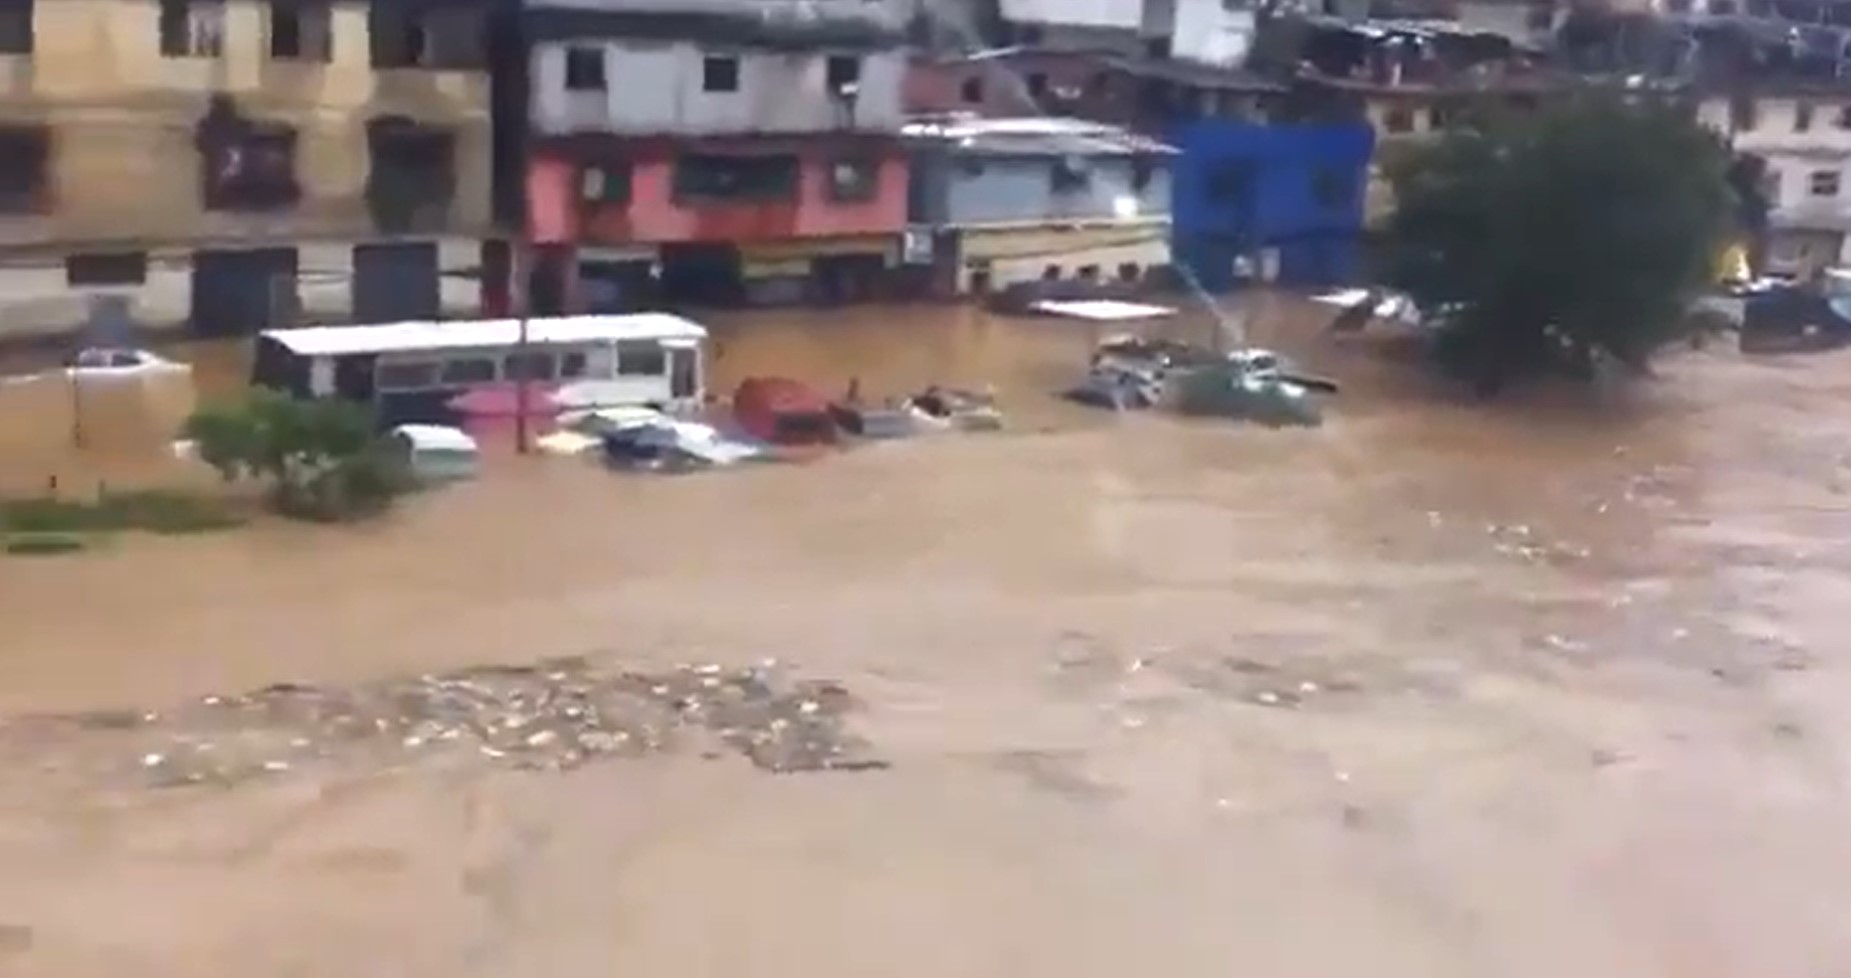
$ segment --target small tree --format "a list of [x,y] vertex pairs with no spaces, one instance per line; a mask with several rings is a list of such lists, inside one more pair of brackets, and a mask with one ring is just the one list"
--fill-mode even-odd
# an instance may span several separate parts
[[1653,351],[1686,334],[1688,301],[1708,282],[1735,205],[1727,178],[1731,158],[1722,139],[1672,107],[1637,98],[1589,92],[1525,114],[1485,114],[1398,159],[1389,173],[1398,205],[1385,230],[1388,280],[1427,310],[1441,310],[1437,350],[1443,365],[1490,395],[1515,379],[1564,366],[1590,373],[1597,359],[1609,359],[1643,372]]
[[249,479],[269,482],[272,503],[287,516],[324,521],[347,519],[381,510],[409,485],[401,463],[377,441],[367,412],[350,404],[329,400],[301,400],[260,388],[241,403],[202,407],[186,423],[185,434],[196,444],[200,458],[217,470],[226,480]]

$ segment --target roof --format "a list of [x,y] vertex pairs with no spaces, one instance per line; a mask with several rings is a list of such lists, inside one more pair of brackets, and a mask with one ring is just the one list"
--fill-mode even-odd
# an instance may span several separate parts
[[995,155],[1174,155],[1177,151],[1169,145],[1125,129],[1091,121],[1060,117],[987,118],[964,113],[917,118],[902,128],[904,139],[945,142],[954,152]]
[[523,0],[526,27],[536,41],[601,36],[662,40],[695,39],[713,43],[800,49],[827,46],[886,48],[904,42],[903,25],[884,6],[852,0]]
[[479,449],[475,439],[460,429],[448,426],[421,424],[406,424],[392,428],[392,433],[403,437],[414,450],[447,451],[474,453]]
[[1105,67],[1122,72],[1135,78],[1169,82],[1175,84],[1216,90],[1261,93],[1284,92],[1284,86],[1246,70],[1178,59],[1161,59],[1109,56],[1099,59]]
[[[334,356],[362,353],[394,353],[476,348],[511,347],[521,342],[521,323],[515,319],[418,321],[371,325],[292,328],[268,330],[260,335],[298,354],[308,356]],[[699,341],[707,336],[705,327],[673,314],[652,312],[627,315],[530,318],[526,341],[537,344],[570,344],[612,340],[666,340]]]
[[1032,304],[1033,309],[1055,315],[1098,322],[1115,322],[1166,317],[1177,313],[1176,308],[1112,300],[1083,300],[1079,301],[1043,301]]

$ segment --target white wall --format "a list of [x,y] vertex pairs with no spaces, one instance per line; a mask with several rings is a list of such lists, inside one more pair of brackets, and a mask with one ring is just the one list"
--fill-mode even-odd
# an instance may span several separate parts
[[[1729,98],[1708,98],[1699,107],[1699,120],[1729,136],[1736,151],[1753,153],[1766,159],[1773,184],[1771,198],[1774,225],[1851,228],[1851,94],[1838,99],[1761,98],[1754,100],[1754,126],[1743,128],[1734,127]],[[1802,106],[1810,106],[1810,123],[1801,128]],[[1826,174],[1835,174],[1837,186],[1833,189]]]
[[[902,51],[858,52],[803,51],[790,53],[703,47],[695,42],[587,41],[537,44],[532,57],[532,121],[539,131],[550,133],[597,131],[629,134],[754,132],[814,132],[844,129],[897,131],[903,122],[901,90],[906,57]],[[592,46],[603,52],[607,85],[605,91],[569,91],[565,88],[567,49]],[[826,64],[830,54],[861,57],[860,82],[851,112],[826,89]],[[736,92],[703,91],[704,59],[710,54],[739,58],[739,84]]]
[[1244,65],[1255,35],[1255,15],[1242,1],[1231,8],[1222,0],[1173,0],[1175,6],[1171,42],[1172,57],[1209,64],[1232,67]]
[[1143,0],[1001,0],[1000,11],[1003,19],[1015,23],[1042,24],[1057,24],[1137,30],[1143,21]]

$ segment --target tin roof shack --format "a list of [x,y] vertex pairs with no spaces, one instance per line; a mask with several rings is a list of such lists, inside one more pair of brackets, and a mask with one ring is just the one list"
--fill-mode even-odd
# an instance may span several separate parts
[[914,173],[908,200],[909,220],[942,241],[937,290],[984,293],[1028,286],[1084,292],[1134,290],[1169,264],[1170,146],[1119,128],[1081,120],[1054,118],[987,119],[964,115],[917,121],[906,129]]
[[1324,285],[1351,282],[1360,274],[1365,178],[1374,147],[1374,131],[1360,123],[1258,126],[1207,121],[1181,131],[1176,142],[1181,154],[1173,161],[1173,246],[1177,262],[1209,291],[1225,291],[1239,283],[1238,264],[1247,262],[1261,277],[1295,285]]
[[892,10],[857,0],[526,0],[531,41],[531,149],[526,177],[530,232],[542,246],[535,307],[607,310],[668,298],[761,303],[850,299],[880,284],[897,259],[905,212],[905,158],[900,141],[904,31]]
[[1070,116],[1155,134],[1199,119],[1214,118],[1259,121],[1269,114],[1273,101],[1286,90],[1284,86],[1242,69],[1104,50],[1068,50],[1040,47],[1015,47],[951,56],[917,55],[909,66],[905,92],[907,109],[915,113],[970,112],[985,116],[1012,117],[1046,114]]

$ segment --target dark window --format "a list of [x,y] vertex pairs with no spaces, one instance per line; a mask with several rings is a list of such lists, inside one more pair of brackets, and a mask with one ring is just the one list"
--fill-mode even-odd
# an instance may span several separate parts
[[588,368],[588,360],[586,354],[579,352],[570,352],[562,355],[560,359],[559,370],[559,377],[567,379],[584,377]]
[[72,286],[107,286],[138,285],[145,282],[147,271],[147,255],[143,252],[75,254],[67,257],[65,262],[67,283]]
[[1731,99],[1730,106],[1730,122],[1731,128],[1737,131],[1751,131],[1756,127],[1758,120],[1757,104],[1753,98],[1739,96]]
[[1031,98],[1038,100],[1046,96],[1048,88],[1048,76],[1043,73],[1037,72],[1028,74],[1025,79],[1026,91]]
[[607,88],[605,53],[601,47],[573,47],[567,49],[565,67],[565,86],[568,91],[603,91]]
[[269,7],[269,52],[272,59],[329,62],[332,54],[332,12],[328,3],[315,0],[271,0]]
[[49,173],[49,136],[45,129],[20,127],[0,127],[0,212],[27,213],[42,209],[47,204],[46,195]]
[[1147,189],[1153,178],[1155,170],[1155,166],[1149,158],[1140,156],[1133,159],[1131,169],[1131,183],[1134,190],[1141,191]]
[[704,59],[702,89],[706,92],[735,92],[739,90],[740,82],[740,67],[738,58],[725,56],[709,56]]
[[1411,132],[1414,128],[1414,114],[1409,108],[1394,108],[1387,111],[1384,116],[1384,129],[1391,133],[1404,133]]
[[224,5],[218,0],[160,0],[159,17],[159,41],[162,55],[168,57],[199,57],[216,58],[222,54],[224,33]]
[[34,0],[0,0],[0,54],[30,54],[34,49]]
[[842,92],[860,84],[861,75],[861,58],[853,56],[829,56],[826,62],[826,85],[831,92]]
[[548,353],[509,354],[504,361],[503,378],[511,380],[549,381],[555,379],[556,361],[552,354]]
[[447,360],[443,363],[439,379],[443,385],[481,384],[494,381],[497,376],[497,364],[495,360],[487,358],[458,358]]
[[620,161],[602,161],[595,164],[586,166],[581,173],[581,201],[593,204],[624,204],[630,201],[632,192],[633,168],[629,163]]
[[1077,272],[1078,279],[1084,282],[1095,283],[1098,281],[1100,274],[1100,268],[1096,265],[1086,265],[1080,267]]
[[1172,47],[1170,38],[1166,37],[1148,38],[1145,43],[1146,54],[1149,58],[1164,59],[1171,57]]
[[206,144],[203,155],[204,202],[208,210],[262,210],[286,207],[294,204],[300,195],[295,175],[296,133],[287,127],[246,125],[241,132],[226,134]]
[[1062,274],[1062,270],[1061,266],[1052,264],[1044,267],[1041,278],[1045,281],[1055,281],[1060,279]]
[[467,5],[421,6],[397,3],[372,3],[367,6],[371,66],[378,68],[479,69],[486,67],[486,23],[483,9]]
[[664,349],[657,343],[649,341],[619,341],[616,345],[616,373],[621,376],[663,376],[667,369],[667,358]]
[[1851,130],[1851,105],[1840,107],[1837,116],[1837,128]]
[[1250,191],[1253,175],[1253,164],[1243,160],[1224,162],[1212,168],[1207,177],[1206,195],[1213,201],[1220,203],[1240,203],[1246,200]]
[[682,157],[677,163],[674,174],[674,195],[677,200],[751,201],[786,201],[796,199],[800,163],[795,155],[691,155]]
[[974,76],[965,78],[960,85],[960,96],[962,101],[969,104],[978,104],[982,102],[984,97],[984,86],[982,78]]
[[1840,172],[1833,170],[1818,170],[1811,173],[1809,177],[1809,191],[1811,196],[1820,197],[1835,197],[1839,194],[1841,181]]
[[1794,113],[1793,128],[1795,132],[1806,132],[1810,130],[1813,122],[1814,108],[1812,104],[1804,101],[1794,103]]
[[1077,157],[1068,157],[1056,161],[1051,168],[1050,185],[1053,191],[1059,193],[1075,192],[1085,187],[1090,181],[1090,168],[1085,160]]
[[375,387],[380,391],[428,389],[437,385],[438,364],[429,362],[380,362],[375,369]]
[[1314,170],[1311,176],[1311,191],[1314,201],[1321,206],[1329,208],[1340,208],[1348,206],[1353,200],[1355,195],[1355,181],[1342,171],[1331,167],[1321,167]]
[[1118,266],[1117,273],[1118,280],[1123,283],[1135,283],[1139,280],[1140,268],[1136,263],[1123,263]]
[[442,127],[422,125],[400,117],[382,117],[368,124],[369,167],[366,199],[377,227],[390,231],[443,229],[454,194],[456,177],[454,134]]
[[829,172],[829,193],[832,200],[843,202],[865,201],[873,199],[877,195],[879,175],[879,162],[871,159],[840,159],[831,162]]

